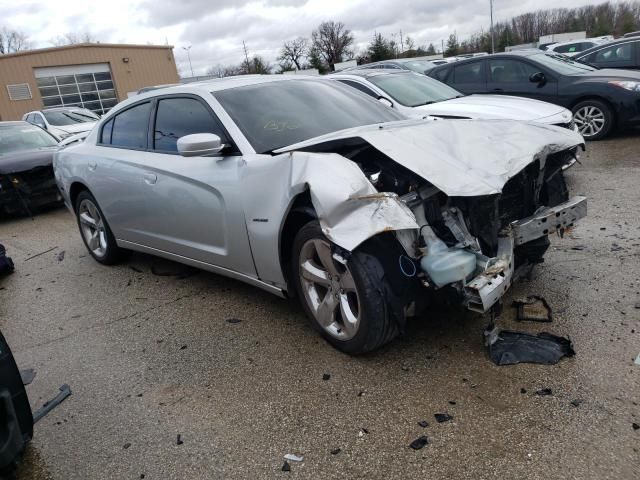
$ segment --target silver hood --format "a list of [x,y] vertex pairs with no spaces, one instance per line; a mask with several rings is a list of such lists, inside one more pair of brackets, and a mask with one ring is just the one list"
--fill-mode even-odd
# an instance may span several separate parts
[[279,149],[273,153],[301,150],[330,141],[351,138],[361,138],[388,157],[422,177],[449,196],[480,196],[500,193],[506,182],[534,160],[539,159],[543,166],[547,155],[585,144],[582,136],[568,129],[535,123],[518,122],[510,120],[432,120],[427,119],[385,123],[354,128],[335,132]]

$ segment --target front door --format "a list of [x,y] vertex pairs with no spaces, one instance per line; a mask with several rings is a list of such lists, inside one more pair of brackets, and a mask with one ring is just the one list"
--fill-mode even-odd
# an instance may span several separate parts
[[545,82],[530,82],[531,75],[541,72],[540,69],[525,61],[519,59],[515,59],[495,58],[497,59],[487,59],[488,70],[487,75],[488,76],[487,89],[488,93],[504,94],[531,98],[553,103],[557,103],[557,81],[547,73],[543,72],[545,76]]

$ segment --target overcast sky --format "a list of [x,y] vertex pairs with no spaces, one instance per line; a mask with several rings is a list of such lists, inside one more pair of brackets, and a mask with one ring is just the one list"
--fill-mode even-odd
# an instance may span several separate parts
[[[101,42],[170,44],[175,46],[175,57],[182,74],[189,74],[186,52],[181,48],[192,44],[191,57],[195,74],[203,74],[208,67],[217,64],[238,64],[243,60],[242,39],[246,44],[250,55],[259,54],[273,62],[283,41],[300,36],[308,37],[316,26],[323,20],[342,21],[356,35],[356,50],[364,49],[376,31],[390,38],[402,31],[404,36],[409,35],[421,46],[432,42],[437,46],[454,30],[462,38],[489,26],[489,0],[199,0],[0,0],[0,25],[24,31],[30,38],[34,47],[50,47],[52,39],[68,32],[89,32]],[[599,3],[603,0],[494,0],[495,20],[499,21],[524,12],[545,8],[580,6]]]

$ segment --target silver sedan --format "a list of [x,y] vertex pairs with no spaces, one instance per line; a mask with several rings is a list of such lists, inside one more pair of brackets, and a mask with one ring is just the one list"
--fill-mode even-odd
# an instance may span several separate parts
[[499,120],[494,121],[409,119],[350,87],[329,80],[276,76],[243,76],[154,90],[125,100],[104,116],[83,142],[63,148],[54,158],[55,177],[69,209],[76,216],[82,239],[94,259],[106,265],[120,261],[127,250],[143,251],[241,280],[281,296],[298,297],[315,328],[336,348],[352,354],[373,350],[402,333],[407,316],[424,311],[433,295],[446,291],[471,310],[485,312],[493,308],[524,266],[539,261],[549,243],[547,236],[572,224],[586,214],[586,198],[569,196],[561,168],[584,143],[580,135],[559,127]]

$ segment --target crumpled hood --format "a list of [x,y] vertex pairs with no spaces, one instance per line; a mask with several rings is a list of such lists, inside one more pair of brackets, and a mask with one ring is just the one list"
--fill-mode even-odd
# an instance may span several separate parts
[[48,166],[52,164],[53,153],[57,150],[57,146],[52,148],[24,151],[0,155],[0,174],[9,174],[27,171],[40,166]]
[[547,155],[584,144],[583,136],[568,129],[535,123],[527,123],[508,120],[430,120],[426,119],[384,123],[344,130],[321,136],[280,149],[274,153],[300,150],[331,141],[352,138],[361,138],[396,162],[404,166],[429,182],[449,196],[480,196],[500,193],[506,182],[534,160],[540,159],[542,166]]
[[530,121],[537,121],[560,114],[565,113],[566,118],[559,121],[571,122],[571,113],[564,108],[553,104],[527,98],[496,95],[470,95],[418,107],[414,110],[431,115],[447,115],[465,117],[477,119],[506,119]]

